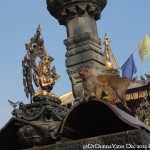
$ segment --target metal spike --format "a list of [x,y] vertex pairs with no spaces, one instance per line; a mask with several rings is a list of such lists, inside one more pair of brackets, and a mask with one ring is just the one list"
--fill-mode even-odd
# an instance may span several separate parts
[[22,62],[22,67],[25,67],[25,63],[23,59]]
[[26,72],[24,67],[22,71],[24,78],[26,76]]
[[23,84],[25,88],[26,86],[26,81],[27,80],[23,79]]
[[27,99],[28,97],[29,99],[29,93],[27,88],[24,89]]

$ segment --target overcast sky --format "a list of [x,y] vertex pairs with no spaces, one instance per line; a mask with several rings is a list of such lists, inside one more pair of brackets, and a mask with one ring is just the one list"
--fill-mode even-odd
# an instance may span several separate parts
[[[63,43],[63,40],[67,38],[66,29],[64,26],[60,25],[56,19],[51,16],[47,10],[45,0],[11,0],[7,1],[5,0],[1,0],[0,9],[0,52],[1,50],[0,59],[0,128],[4,126],[7,121],[12,117],[11,113],[13,109],[8,102],[8,98],[9,99],[15,102],[19,101],[23,101],[26,105],[30,101],[25,97],[23,84],[22,79],[22,67],[21,62],[23,58],[26,53],[25,44],[29,42],[31,37],[35,34],[38,24],[40,24],[42,29],[42,35],[44,39],[45,43],[45,47],[49,55],[53,56],[55,60],[52,62],[52,66],[55,65],[58,73],[61,77],[56,83],[54,88],[52,92],[59,96],[71,91],[71,86],[70,81],[66,72],[65,62],[65,58],[66,48]],[[150,37],[150,10],[149,8],[150,4],[150,0],[108,0],[108,4],[101,14],[101,19],[97,21],[97,27],[99,36],[103,42],[105,32],[111,40],[111,47],[118,63],[120,68],[136,48],[144,37],[147,32]],[[142,63],[139,56],[137,51],[133,54],[138,72],[136,74],[139,78],[146,73],[150,74],[150,57],[146,58]]]

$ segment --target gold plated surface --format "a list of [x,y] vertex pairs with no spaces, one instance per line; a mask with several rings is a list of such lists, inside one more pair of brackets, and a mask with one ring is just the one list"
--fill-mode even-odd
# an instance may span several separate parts
[[108,38],[106,34],[105,35],[104,43],[103,43],[105,46],[104,52],[105,60],[106,68],[107,72],[112,72],[115,71],[118,75],[119,71],[119,67],[116,60],[110,47],[110,42],[111,42]]
[[[44,47],[44,39],[42,38],[40,25],[39,25],[36,31],[36,34],[31,38],[29,43],[27,44],[25,44],[27,52],[27,53],[22,61],[23,73],[23,78],[24,90],[27,97],[28,98],[30,97],[31,101],[33,96],[43,95],[50,96],[54,96],[54,94],[50,92],[53,88],[55,84],[55,80],[57,80],[60,76],[56,73],[56,69],[54,65],[51,69],[50,65],[51,63],[54,59],[53,57],[49,56]],[[34,90],[37,86],[38,90]]]

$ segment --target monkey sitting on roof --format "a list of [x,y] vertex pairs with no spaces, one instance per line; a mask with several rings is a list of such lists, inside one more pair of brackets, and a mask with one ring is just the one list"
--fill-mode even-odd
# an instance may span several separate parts
[[[118,97],[121,102],[122,102],[123,106],[129,110],[129,109],[126,102],[125,97],[125,92],[127,87],[129,83],[129,79],[124,77],[121,77],[117,75],[106,75],[108,74],[95,76],[90,69],[83,68],[85,69],[81,69],[81,70],[79,73],[82,79],[82,88],[81,97],[86,100],[90,99],[88,98],[94,96],[98,99],[102,99],[101,98],[111,103],[111,104],[115,104]],[[102,92],[104,92],[106,96],[102,97]]]

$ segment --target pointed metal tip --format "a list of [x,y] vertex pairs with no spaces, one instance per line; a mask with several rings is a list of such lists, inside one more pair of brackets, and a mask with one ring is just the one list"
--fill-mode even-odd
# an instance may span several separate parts
[[106,32],[104,37],[106,38],[104,39],[108,39]]
[[41,31],[40,22],[37,28],[37,31],[41,32]]

